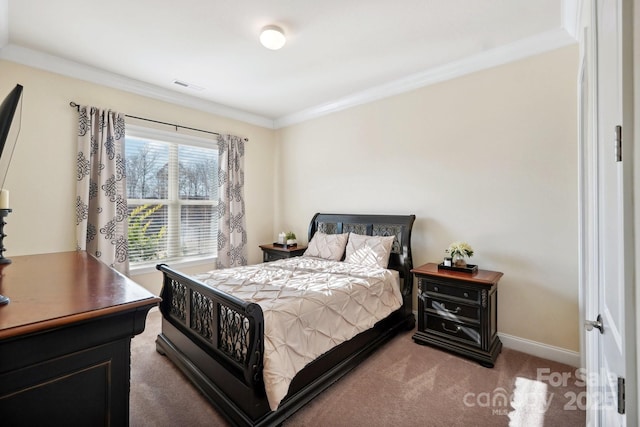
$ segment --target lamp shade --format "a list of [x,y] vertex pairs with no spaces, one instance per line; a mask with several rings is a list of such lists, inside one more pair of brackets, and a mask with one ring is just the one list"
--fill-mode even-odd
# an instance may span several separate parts
[[286,39],[283,30],[279,27],[274,25],[270,25],[264,27],[261,32],[260,37],[260,41],[263,46],[269,49],[273,50],[277,50],[283,47],[286,41]]

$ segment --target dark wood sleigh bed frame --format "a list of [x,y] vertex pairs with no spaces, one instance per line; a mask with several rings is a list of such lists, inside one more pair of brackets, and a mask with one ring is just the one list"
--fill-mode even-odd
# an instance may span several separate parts
[[332,349],[308,365],[295,376],[287,394],[276,411],[271,411],[266,397],[262,376],[262,355],[264,350],[263,325],[263,314],[259,305],[243,301],[184,275],[163,264],[156,266],[163,274],[163,286],[161,294],[162,331],[156,341],[156,350],[170,359],[210,401],[213,405],[233,426],[267,426],[280,424],[304,405],[352,369],[401,330],[412,329],[416,323],[412,310],[413,277],[410,271],[413,267],[411,249],[411,235],[415,215],[358,215],[317,213],[309,225],[309,241],[317,230],[329,234],[349,232],[370,235],[396,235],[388,267],[399,271],[403,306],[368,330]]

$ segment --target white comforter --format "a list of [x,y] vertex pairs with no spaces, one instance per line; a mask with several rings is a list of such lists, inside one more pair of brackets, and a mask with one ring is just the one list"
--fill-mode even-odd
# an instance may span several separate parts
[[246,301],[258,303],[262,308],[264,315],[265,350],[263,359],[265,388],[271,409],[275,410],[288,391],[292,378],[306,365],[330,349],[369,328],[401,306],[402,300],[396,271],[308,257],[296,257],[277,261],[232,269],[216,270],[196,276],[197,279]]

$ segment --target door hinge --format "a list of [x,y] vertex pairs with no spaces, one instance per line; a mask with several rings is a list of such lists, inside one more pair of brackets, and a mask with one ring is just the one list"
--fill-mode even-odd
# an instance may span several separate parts
[[615,129],[615,161],[617,162],[621,162],[622,160],[622,127],[618,124]]
[[621,377],[618,377],[618,413],[621,414],[625,414],[625,379]]

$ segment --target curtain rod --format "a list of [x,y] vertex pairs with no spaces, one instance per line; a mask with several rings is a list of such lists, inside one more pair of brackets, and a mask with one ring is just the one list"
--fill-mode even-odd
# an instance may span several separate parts
[[[203,130],[195,128],[180,125],[166,122],[159,121],[151,119],[136,116],[125,114],[125,117],[151,122],[164,125],[175,127],[176,129],[180,128],[215,135],[220,135],[219,133],[211,131]],[[80,105],[71,100],[69,105],[79,111]],[[247,142],[249,138],[243,138],[244,141]]]

